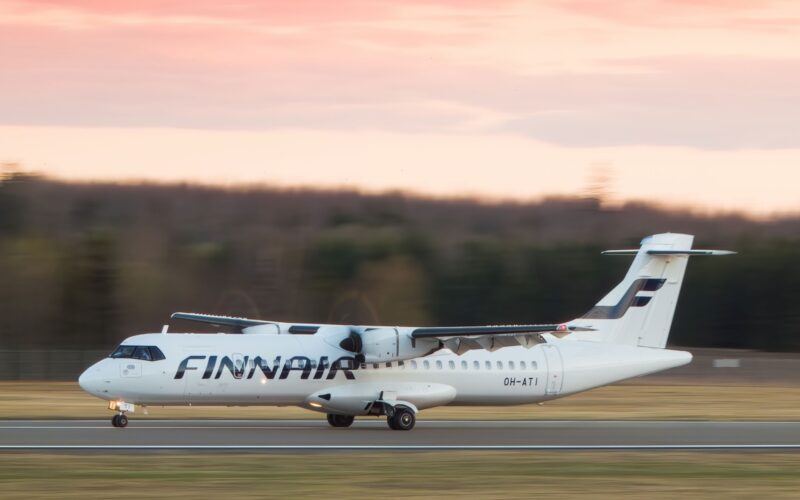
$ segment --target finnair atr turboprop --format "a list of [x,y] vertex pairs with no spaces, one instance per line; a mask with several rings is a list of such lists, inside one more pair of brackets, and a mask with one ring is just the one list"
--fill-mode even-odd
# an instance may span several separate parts
[[136,405],[260,405],[297,406],[324,413],[332,427],[349,427],[357,416],[385,416],[391,430],[411,430],[420,410],[445,405],[517,405],[550,400],[690,363],[692,354],[665,348],[689,255],[728,255],[734,252],[715,250],[692,250],[692,235],[665,233],[644,238],[638,250],[612,250],[604,254],[636,256],[624,279],[581,318],[558,324],[448,327],[408,327],[300,324],[177,312],[172,317],[239,329],[241,334],[167,334],[166,325],[162,333],[137,335],[124,340],[111,355],[90,367],[79,377],[79,385],[90,394],[109,401],[114,427],[125,427]]

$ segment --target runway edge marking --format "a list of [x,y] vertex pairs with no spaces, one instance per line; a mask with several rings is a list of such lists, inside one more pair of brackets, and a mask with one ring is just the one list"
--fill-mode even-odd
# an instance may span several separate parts
[[529,450],[533,451],[562,450],[720,450],[773,449],[800,449],[800,444],[680,444],[670,445],[663,445],[376,445],[226,445],[0,445],[0,451],[25,450],[119,450],[163,450],[232,451],[261,450],[265,451],[298,450],[320,451],[329,450],[357,450],[361,451],[380,450],[444,450]]

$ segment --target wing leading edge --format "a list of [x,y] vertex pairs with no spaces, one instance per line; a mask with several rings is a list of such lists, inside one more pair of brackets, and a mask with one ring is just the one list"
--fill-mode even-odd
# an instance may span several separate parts
[[234,317],[215,315],[192,313],[176,312],[171,315],[171,319],[180,319],[210,324],[216,326],[222,326],[242,329],[255,326],[267,324],[271,324],[271,322],[238,317]]
[[[539,324],[537,325],[506,325],[427,327],[414,328],[410,333],[412,340],[438,340],[442,346],[460,354],[475,349],[494,351],[503,347],[521,346],[529,348],[546,341],[542,334],[550,334],[560,338],[574,331],[592,331],[592,328],[573,326],[565,324]],[[176,312],[170,316],[174,319],[181,319],[243,330],[247,328],[274,323],[268,321],[226,316],[194,313]]]

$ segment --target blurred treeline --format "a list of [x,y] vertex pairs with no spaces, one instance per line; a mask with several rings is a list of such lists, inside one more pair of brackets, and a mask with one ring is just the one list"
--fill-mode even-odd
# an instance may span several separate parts
[[[583,313],[621,279],[631,259],[600,256],[601,249],[637,247],[642,236],[665,231],[697,234],[695,246],[734,249],[741,253],[731,258],[696,258],[690,265],[670,339],[676,345],[800,351],[800,271],[797,263],[800,217],[758,221],[735,216],[703,216],[634,204],[610,210],[593,198],[551,199],[536,203],[482,203],[472,200],[432,200],[397,194],[376,195],[311,190],[227,189],[179,185],[71,184],[8,171],[0,183],[0,348],[109,348],[127,335],[159,330],[173,311],[193,311],[302,322],[408,325],[498,324],[565,321]],[[205,331],[201,325],[172,323],[172,331]]]

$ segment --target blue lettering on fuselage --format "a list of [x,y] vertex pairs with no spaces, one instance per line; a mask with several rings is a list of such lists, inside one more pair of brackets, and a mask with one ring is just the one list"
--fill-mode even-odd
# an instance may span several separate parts
[[[271,363],[265,358],[261,356],[252,357],[248,356],[240,357],[234,360],[227,356],[220,358],[216,355],[190,355],[181,361],[173,379],[182,379],[187,371],[198,370],[201,365],[198,361],[206,361],[202,379],[219,379],[227,372],[235,379],[252,379],[259,369],[264,378],[272,380],[278,375],[279,380],[287,379],[293,371],[300,372],[300,379],[305,380],[310,379],[321,380],[327,370],[326,380],[333,380],[340,371],[349,380],[355,380],[354,372],[359,366],[354,357],[350,356],[343,356],[329,363],[327,356],[322,356],[316,364],[310,358],[303,356],[295,356],[288,358],[282,363],[281,356],[277,356]],[[247,371],[248,363],[251,367]]]

